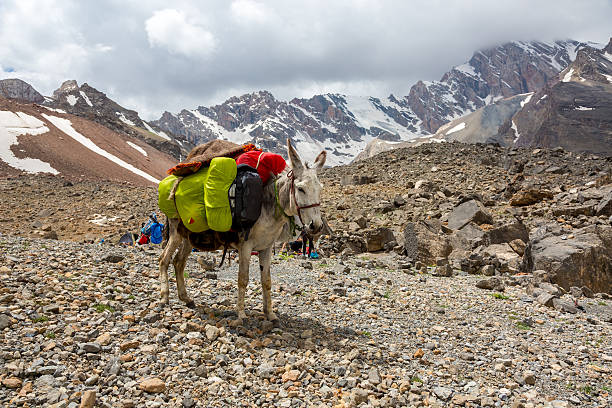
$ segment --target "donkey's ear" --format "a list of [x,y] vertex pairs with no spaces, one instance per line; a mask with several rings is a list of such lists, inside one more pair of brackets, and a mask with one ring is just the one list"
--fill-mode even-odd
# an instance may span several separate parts
[[319,153],[319,154],[315,159],[314,163],[316,170],[320,170],[324,166],[326,159],[327,154],[325,150],[324,150]]
[[287,138],[288,157],[290,158],[292,168],[295,174],[301,174],[303,171],[304,167],[302,162],[299,156],[296,151],[293,147],[291,143],[289,138]]

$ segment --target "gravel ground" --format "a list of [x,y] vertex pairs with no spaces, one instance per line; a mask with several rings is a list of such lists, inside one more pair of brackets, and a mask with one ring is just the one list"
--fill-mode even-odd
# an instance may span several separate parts
[[408,268],[395,256],[365,254],[345,259],[302,260],[276,256],[273,266],[273,301],[281,320],[278,328],[263,320],[256,256],[253,260],[247,298],[248,321],[241,327],[233,327],[237,269],[235,262],[215,272],[204,271],[192,255],[187,266],[187,287],[199,307],[192,311],[178,302],[175,286],[171,286],[171,306],[161,310],[156,303],[158,296],[157,260],[159,248],[130,248],[0,235],[0,401],[3,406],[109,407],[240,406],[499,406],[518,407],[611,406],[612,380],[611,300],[578,298],[582,311],[572,315],[538,304],[519,286],[508,286],[503,293],[476,288],[477,276],[437,277]]

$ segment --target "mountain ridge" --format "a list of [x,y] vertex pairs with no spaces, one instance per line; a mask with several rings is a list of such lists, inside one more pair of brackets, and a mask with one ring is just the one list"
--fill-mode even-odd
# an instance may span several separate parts
[[474,53],[466,63],[456,66],[443,75],[440,81],[418,81],[406,96],[398,98],[392,94],[387,98],[364,97],[336,94],[315,95],[311,98],[295,98],[287,102],[276,100],[269,91],[261,91],[230,98],[223,103],[209,107],[200,106],[194,109],[184,109],[176,114],[165,112],[160,119],[152,122],[160,128],[185,137],[194,144],[217,138],[239,141],[251,141],[271,151],[283,153],[284,139],[291,138],[314,158],[315,152],[323,148],[327,150],[330,164],[347,164],[375,138],[395,142],[404,142],[432,134],[447,122],[504,98],[527,92],[534,92],[543,87],[571,62],[579,49],[588,45],[574,40],[551,42],[511,42]]

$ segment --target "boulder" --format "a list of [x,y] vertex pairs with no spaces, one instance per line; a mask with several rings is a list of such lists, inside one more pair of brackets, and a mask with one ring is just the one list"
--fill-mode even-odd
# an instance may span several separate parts
[[460,204],[454,208],[448,217],[448,227],[454,230],[458,230],[470,222],[473,222],[477,224],[489,223],[489,224],[493,223],[493,219],[485,208],[483,204],[476,200],[471,200]]
[[510,206],[526,206],[535,204],[544,200],[545,199],[550,199],[553,197],[553,193],[547,190],[537,189],[533,188],[522,190],[512,195],[510,199]]
[[527,229],[523,223],[517,220],[517,221],[500,226],[485,232],[482,238],[484,245],[500,244],[505,243],[509,243],[517,239],[523,241],[524,243],[529,241],[529,234]]
[[428,264],[434,263],[437,258],[447,258],[452,250],[448,237],[440,231],[440,225],[439,221],[422,221],[414,223],[412,222],[406,224],[403,229],[404,247],[406,255],[412,259]]
[[599,215],[610,216],[612,215],[612,191],[610,191],[598,204],[595,210],[596,215],[601,216]]
[[393,233],[389,228],[383,227],[379,227],[374,229],[368,230],[365,232],[364,237],[366,242],[367,250],[370,252],[374,252],[386,249],[387,244],[395,241],[395,237]]
[[471,250],[482,244],[482,239],[485,233],[479,226],[472,222],[470,222],[450,235],[449,239],[455,254],[450,258],[459,258],[470,255],[466,252],[471,252]]
[[557,235],[553,232],[544,234],[531,242],[530,249],[525,254],[524,263],[531,266],[533,270],[546,270],[551,277],[551,282],[556,283],[567,291],[572,286],[580,287],[585,286],[596,292],[610,293],[612,289],[612,227],[603,225],[587,227],[573,231],[574,238],[569,239],[564,235]]
[[495,257],[503,262],[505,262],[510,269],[519,270],[522,262],[522,259],[514,250],[508,243],[502,243],[500,244],[492,244],[485,248],[482,252],[484,256]]
[[483,279],[477,282],[476,285],[477,288],[485,289],[489,290],[504,291],[505,287],[505,286],[500,278],[495,277],[491,277],[489,278]]

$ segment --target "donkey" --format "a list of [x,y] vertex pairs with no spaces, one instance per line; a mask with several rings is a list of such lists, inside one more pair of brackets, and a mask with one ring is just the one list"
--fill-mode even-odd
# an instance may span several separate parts
[[[303,163],[288,139],[287,140],[288,154],[292,168],[284,171],[275,179],[264,186],[264,194],[261,215],[251,229],[246,241],[244,232],[238,235],[238,240],[229,246],[238,250],[239,262],[237,309],[237,320],[233,323],[240,326],[246,318],[244,300],[249,277],[249,264],[252,251],[258,251],[263,298],[263,311],[266,319],[278,325],[278,319],[272,308],[270,270],[272,247],[279,237],[285,225],[296,215],[310,234],[317,234],[323,229],[323,223],[320,208],[320,194],[322,186],[317,178],[317,171],[323,167],[326,159],[326,152],[322,151],[316,158],[313,167]],[[186,291],[183,273],[187,259],[193,249],[189,232],[178,218],[168,219],[169,240],[160,257],[161,304],[169,303],[169,291],[167,271],[171,258],[174,266],[179,300],[194,308],[194,302]]]

